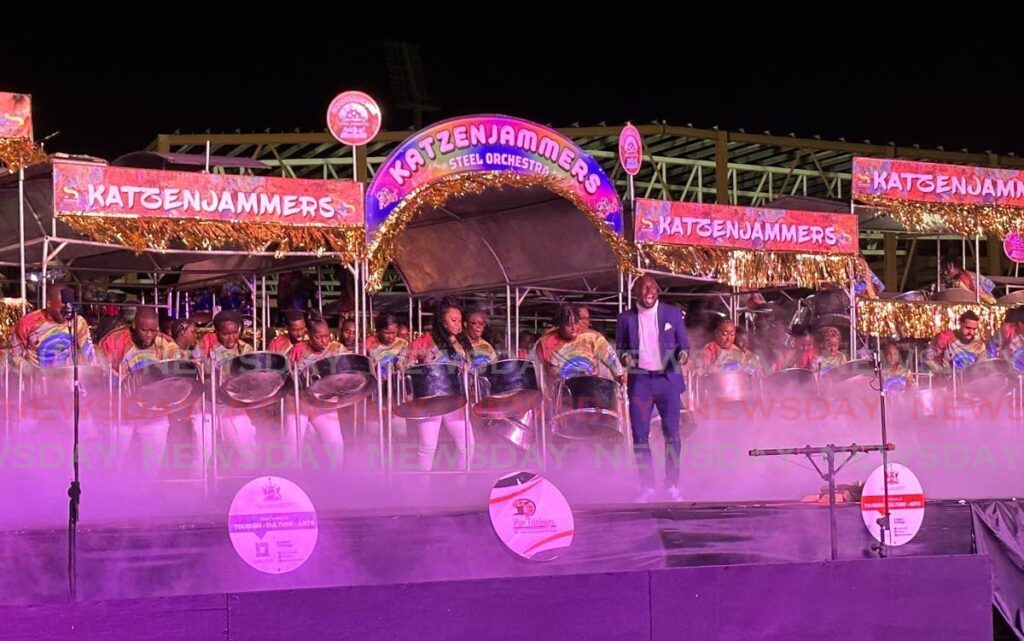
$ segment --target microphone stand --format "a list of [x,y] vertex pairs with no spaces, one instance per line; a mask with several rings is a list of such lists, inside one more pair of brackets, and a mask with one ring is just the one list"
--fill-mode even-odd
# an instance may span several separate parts
[[[879,544],[871,546],[873,550],[877,551],[879,558],[887,557],[886,546],[886,534],[890,528],[889,489],[889,472],[888,449],[881,449],[883,468],[883,516],[876,521],[879,527]],[[882,443],[887,445],[886,399],[880,355],[878,351],[872,353],[872,358],[878,384],[878,389],[880,397],[880,420]]]
[[70,600],[74,602],[77,598],[77,530],[81,492],[80,485],[79,453],[80,443],[80,390],[78,360],[78,349],[77,314],[73,304],[66,304],[62,316],[70,322],[72,368],[73,372],[73,447],[72,458],[74,475],[68,491],[69,503],[68,546],[68,575]]

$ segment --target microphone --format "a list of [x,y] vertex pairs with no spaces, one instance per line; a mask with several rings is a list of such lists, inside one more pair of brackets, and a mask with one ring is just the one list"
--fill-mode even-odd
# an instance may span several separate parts
[[75,293],[73,289],[66,287],[60,289],[61,309],[61,314],[65,321],[70,321],[74,314]]
[[880,356],[878,351],[872,351],[871,355],[874,371],[877,373],[880,369]]

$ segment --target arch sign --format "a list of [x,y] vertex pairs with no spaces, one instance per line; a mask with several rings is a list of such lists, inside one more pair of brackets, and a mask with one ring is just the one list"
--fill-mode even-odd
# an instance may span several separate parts
[[622,232],[622,210],[620,200],[613,184],[594,158],[568,138],[553,129],[528,121],[503,115],[475,115],[439,122],[413,135],[393,152],[377,172],[368,189],[366,202],[367,242],[372,246],[386,221],[402,203],[420,193],[429,186],[464,175],[516,173],[524,182],[544,185],[575,203],[616,233]]

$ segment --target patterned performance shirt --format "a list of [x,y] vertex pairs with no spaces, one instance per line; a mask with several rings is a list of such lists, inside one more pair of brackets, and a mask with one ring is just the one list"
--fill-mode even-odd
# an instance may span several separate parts
[[[72,339],[69,321],[53,322],[42,309],[26,314],[18,323],[12,337],[11,353],[16,361],[26,362],[43,368],[71,366]],[[90,365],[96,363],[96,355],[88,324],[83,317],[77,316],[78,361],[80,365]]]

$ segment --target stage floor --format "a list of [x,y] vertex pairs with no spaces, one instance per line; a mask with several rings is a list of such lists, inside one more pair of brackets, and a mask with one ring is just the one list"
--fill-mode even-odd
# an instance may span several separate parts
[[[507,551],[493,532],[485,507],[427,512],[320,513],[318,545],[306,564],[288,574],[267,575],[250,568],[234,553],[224,519],[178,519],[112,526],[82,526],[79,536],[78,589],[82,601],[323,587],[398,584],[495,578],[618,572],[699,566],[809,562],[829,559],[828,508],[819,504],[670,504],[589,506],[576,509],[576,539],[557,559],[544,562],[525,561]],[[0,604],[56,603],[67,600],[67,533],[63,528],[6,530],[0,533]],[[932,502],[927,505],[923,526],[917,537],[905,546],[889,549],[892,557],[972,554],[971,506],[960,502]],[[856,503],[837,507],[840,560],[873,559],[872,543]]]

